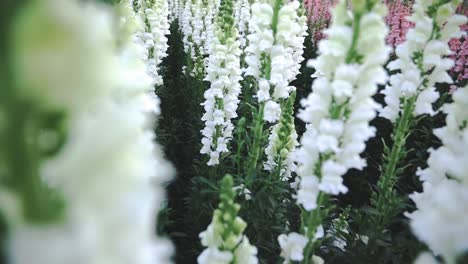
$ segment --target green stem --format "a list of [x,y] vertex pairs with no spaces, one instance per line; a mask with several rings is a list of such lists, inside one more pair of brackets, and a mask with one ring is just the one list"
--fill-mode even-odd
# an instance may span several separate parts
[[257,167],[257,163],[261,153],[261,146],[263,142],[263,131],[264,119],[263,121],[265,103],[261,102],[259,106],[259,110],[256,114],[255,118],[254,137],[252,147],[250,150],[250,158],[248,170],[247,181],[247,186],[250,186],[253,180],[253,177],[256,171]]
[[378,183],[377,203],[376,207],[378,214],[378,218],[376,222],[377,233],[381,233],[382,229],[386,227],[389,217],[385,202],[393,190],[395,182],[398,177],[397,172],[398,165],[400,164],[407,138],[409,134],[413,118],[414,109],[417,96],[414,96],[405,100],[404,103],[402,115],[397,121],[393,138],[394,142],[389,154],[384,157],[385,163],[383,167],[383,171]]
[[327,193],[319,192],[317,199],[317,208],[310,212],[303,211],[307,215],[303,218],[306,219],[307,225],[307,233],[303,225],[302,229],[302,233],[303,232],[309,240],[304,250],[304,257],[303,264],[312,264],[312,257],[314,254],[315,250],[320,243],[319,241],[312,241],[316,234],[317,230],[321,223],[323,219],[324,212],[322,208],[327,202],[328,198]]
[[356,48],[360,33],[360,22],[362,15],[361,13],[355,13],[354,15],[353,28],[353,36],[351,46],[347,54],[346,61],[347,64],[351,63],[356,60],[358,59],[359,55],[356,51]]

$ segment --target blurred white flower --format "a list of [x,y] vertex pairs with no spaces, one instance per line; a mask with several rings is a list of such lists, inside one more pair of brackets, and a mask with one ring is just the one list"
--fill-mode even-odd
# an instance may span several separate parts
[[304,258],[303,251],[309,240],[304,236],[300,234],[294,232],[287,235],[282,234],[278,237],[278,241],[282,250],[280,255],[286,260],[282,263],[288,264],[290,260],[297,261],[302,261]]

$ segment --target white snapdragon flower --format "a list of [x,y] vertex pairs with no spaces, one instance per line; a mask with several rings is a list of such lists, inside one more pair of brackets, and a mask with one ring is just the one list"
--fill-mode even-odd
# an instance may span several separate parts
[[[279,7],[277,24],[273,25],[273,7],[267,3],[256,3],[252,5],[252,18],[249,24],[250,33],[247,38],[249,43],[246,49],[246,56],[245,60],[248,66],[245,70],[246,75],[250,75],[256,78],[260,86],[256,96],[259,102],[266,102],[265,109],[264,120],[273,123],[277,122],[281,113],[280,100],[288,98],[290,93],[296,89],[288,84],[294,80],[299,71],[302,60],[303,44],[307,29],[305,16],[298,16],[299,1],[294,1]],[[264,72],[265,63],[270,65],[268,72]],[[273,28],[276,28],[276,32],[273,32]],[[267,56],[267,61],[263,58]]]
[[[161,149],[154,143],[153,123],[154,113],[149,114],[144,103],[147,93],[152,90],[152,80],[146,73],[145,64],[137,44],[131,43],[117,52],[114,48],[117,41],[110,33],[114,31],[111,13],[106,9],[100,9],[93,5],[75,1],[46,0],[27,7],[35,9],[25,14],[35,14],[27,20],[28,36],[44,36],[41,31],[47,28],[47,37],[54,39],[60,46],[46,45],[39,40],[24,42],[26,50],[19,45],[17,51],[21,58],[25,51],[38,54],[42,61],[53,61],[65,68],[73,64],[73,70],[49,72],[46,64],[35,70],[37,56],[29,57],[28,67],[18,71],[23,80],[32,80],[33,75],[42,76],[47,82],[38,81],[29,83],[32,90],[37,85],[61,86],[61,94],[43,93],[43,99],[52,101],[55,108],[64,109],[67,114],[67,136],[63,146],[58,153],[42,162],[40,173],[45,182],[61,191],[67,206],[63,222],[60,226],[52,225],[47,228],[31,226],[16,226],[11,236],[11,257],[14,263],[145,263],[170,263],[172,248],[169,243],[154,236],[155,216],[164,195],[161,185],[167,178],[171,170],[162,157]],[[75,89],[82,91],[92,90],[96,93],[88,98],[75,96]],[[83,80],[72,85],[63,85],[62,80]],[[54,98],[62,94],[62,105],[55,103]],[[77,107],[71,108],[66,103],[75,99]],[[96,71],[98,75],[89,75],[89,69]],[[52,30],[44,25],[57,25]],[[43,244],[45,240],[50,242],[46,248]],[[115,239],[116,235],[125,239]]]
[[187,53],[191,50],[193,50],[192,47],[192,43],[190,40],[193,30],[191,22],[193,18],[192,7],[192,1],[190,0],[185,0],[180,18],[181,18],[180,24],[182,35],[183,33],[183,40],[182,38],[185,53]]
[[425,114],[434,115],[436,112],[431,105],[438,99],[439,94],[435,89],[435,83],[452,83],[452,80],[446,71],[453,67],[453,61],[445,57],[451,53],[448,42],[451,38],[460,38],[463,34],[459,27],[467,21],[465,16],[455,14],[455,11],[460,1],[451,1],[443,5],[437,7],[436,12],[431,17],[428,13],[430,8],[434,3],[431,1],[416,1],[413,7],[413,14],[408,19],[416,25],[408,31],[405,42],[397,46],[396,51],[397,59],[388,64],[388,69],[392,71],[398,70],[401,72],[391,76],[389,83],[382,92],[385,96],[385,101],[386,105],[379,115],[393,122],[396,120],[402,111],[401,100],[416,97],[413,114],[414,116]]
[[246,47],[247,41],[246,37],[248,33],[248,25],[251,18],[250,9],[251,8],[249,0],[237,0],[234,4],[235,23],[237,26],[239,32],[239,36],[240,46],[242,49]]
[[218,32],[217,36],[213,41],[213,51],[209,57],[209,63],[207,69],[207,75],[205,79],[211,83],[210,88],[204,92],[204,96],[206,100],[203,104],[206,113],[201,117],[205,123],[205,127],[202,131],[203,138],[202,141],[203,146],[200,153],[209,155],[208,165],[213,166],[219,164],[220,155],[229,151],[227,146],[231,139],[234,127],[231,120],[237,116],[236,110],[239,103],[238,97],[241,91],[240,80],[242,79],[240,65],[240,53],[239,42],[237,38],[237,31],[234,29],[229,37],[221,43],[224,33]]
[[[456,256],[468,249],[468,217],[466,213],[468,209],[468,171],[466,167],[468,162],[468,155],[465,151],[468,147],[468,114],[465,110],[468,106],[468,87],[457,89],[453,96],[453,103],[445,105],[442,110],[447,114],[445,127],[434,130],[434,134],[442,140],[442,146],[435,150],[430,150],[427,169],[419,170],[417,174],[423,182],[423,192],[410,195],[418,209],[407,215],[410,219],[411,228],[417,237],[428,245],[431,250],[437,255],[442,255],[448,263],[454,263]],[[443,231],[437,227],[442,225],[446,226]]]
[[146,60],[147,72],[152,78],[154,84],[159,85],[163,83],[162,77],[159,73],[159,66],[163,58],[167,56],[168,42],[166,35],[170,34],[169,29],[170,24],[168,20],[169,12],[167,1],[159,0],[155,0],[152,4],[148,1],[144,0],[137,4],[138,8],[135,9],[133,1],[129,1],[123,5],[128,14],[123,19],[132,23],[135,27],[136,32],[133,37],[135,43],[141,46],[141,57]]
[[439,263],[434,257],[431,253],[427,252],[424,252],[420,254],[414,262],[414,264],[439,264]]
[[[384,38],[387,31],[383,18],[385,12],[383,7],[379,4],[371,11],[363,14],[359,24],[361,31],[357,39],[354,52],[360,55],[361,59],[355,62],[348,62],[352,46],[353,32],[347,21],[352,20],[345,8],[344,2],[340,2],[333,12],[333,21],[331,27],[325,31],[329,38],[319,43],[319,57],[307,63],[316,69],[317,78],[313,84],[312,93],[305,99],[301,103],[303,107],[298,116],[307,124],[307,130],[301,140],[301,146],[297,153],[299,166],[297,172],[301,179],[297,197],[299,203],[308,211],[316,208],[316,200],[319,190],[326,193],[335,195],[348,192],[348,188],[343,183],[342,176],[351,168],[361,169],[366,165],[365,160],[360,157],[360,153],[365,150],[365,142],[375,134],[375,129],[369,126],[369,122],[375,117],[378,105],[372,98],[377,89],[377,85],[385,82],[387,76],[382,66],[385,62],[390,49],[385,45]],[[317,164],[321,170],[317,172]]]
[[151,64],[154,64],[155,71],[153,72],[152,76],[156,85],[162,85],[163,83],[162,77],[159,73],[159,66],[164,58],[167,56],[168,42],[166,35],[170,34],[169,27],[170,27],[169,20],[169,11],[168,2],[164,0],[155,0],[152,6],[148,6],[145,12],[150,27],[150,31],[152,34],[154,43],[153,50],[153,56],[150,61]]
[[221,251],[217,248],[206,248],[197,259],[197,263],[202,264],[228,264],[232,263],[233,258],[233,254],[231,252],[227,251]]
[[303,251],[308,242],[308,238],[300,234],[294,232],[287,235],[283,234],[278,237],[278,241],[282,250],[280,255],[286,260],[282,263],[288,264],[290,260],[297,261],[302,261],[304,258]]
[[[411,196],[418,209],[409,215],[412,232],[422,241],[426,243],[433,252],[437,255],[442,255],[448,263],[454,263],[456,257],[468,248],[468,217],[466,213],[468,209],[468,186],[452,180],[447,179],[433,186],[429,184],[425,184],[423,194],[415,194]],[[441,225],[445,226],[444,231],[439,228]]]
[[244,237],[241,243],[240,243],[235,251],[235,258],[238,264],[258,264],[259,262],[257,256],[257,251],[258,251],[256,247],[251,245],[247,237],[245,235]]

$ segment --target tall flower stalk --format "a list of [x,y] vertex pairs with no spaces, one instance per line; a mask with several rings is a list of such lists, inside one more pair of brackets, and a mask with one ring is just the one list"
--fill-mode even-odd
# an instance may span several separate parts
[[291,246],[283,247],[283,255],[292,257],[286,261],[293,260],[311,264],[313,254],[320,244],[320,239],[324,233],[321,224],[327,216],[330,207],[328,201],[330,196],[345,193],[349,190],[343,183],[343,176],[350,168],[361,169],[366,166],[366,161],[359,156],[365,150],[365,142],[375,134],[375,129],[368,124],[376,116],[379,105],[371,98],[377,92],[377,85],[385,83],[387,76],[383,66],[387,59],[390,48],[385,45],[385,37],[387,30],[384,22],[385,6],[374,0],[357,0],[352,2],[352,12],[347,12],[346,1],[342,0],[333,8],[331,27],[325,31],[328,37],[319,43],[319,57],[308,63],[316,69],[317,79],[313,82],[311,94],[300,103],[303,107],[298,116],[306,123],[306,131],[301,140],[301,145],[297,154],[299,166],[297,172],[300,181],[297,196],[297,202],[301,209],[301,226],[295,240],[297,250],[300,254],[291,255]]
[[128,0],[124,5],[130,12],[134,18],[134,22],[138,27],[138,34],[135,35],[134,41],[138,42],[140,46],[144,47],[141,51],[141,55],[146,61],[148,74],[152,76],[154,84],[158,85],[162,85],[163,81],[162,77],[159,72],[160,71],[159,66],[163,58],[167,56],[167,51],[168,47],[166,34],[169,34],[169,9],[167,1],[161,0]]
[[208,60],[207,75],[205,79],[211,83],[210,88],[204,92],[204,96],[206,100],[203,104],[205,111],[202,119],[205,123],[205,127],[202,131],[202,148],[200,152],[209,156],[208,166],[214,166],[220,163],[221,155],[229,152],[228,145],[233,135],[233,131],[234,127],[231,120],[237,117],[236,109],[239,103],[238,97],[241,91],[240,81],[241,79],[240,59],[241,51],[239,46],[238,33],[234,25],[233,8],[233,4],[232,0],[226,0],[221,3],[220,9],[220,13],[216,22],[216,35],[212,43],[212,51]]
[[460,1],[436,0],[438,1],[415,1],[413,8],[414,12],[409,19],[416,26],[408,31],[405,42],[397,46],[396,51],[397,59],[388,64],[388,70],[400,72],[391,76],[389,83],[383,91],[386,105],[379,114],[393,123],[392,144],[391,148],[386,147],[384,153],[382,171],[377,184],[377,190],[372,194],[371,205],[378,211],[370,217],[375,236],[379,236],[398,212],[399,197],[394,189],[394,185],[402,171],[402,162],[406,155],[405,143],[415,123],[415,117],[425,114],[433,115],[437,113],[433,108],[432,104],[440,97],[435,87],[436,83],[452,83],[451,79],[447,72],[453,65],[452,59],[445,57],[451,53],[447,42],[452,38],[461,36],[460,25],[466,23],[466,17],[459,15],[455,15],[455,11]]
[[265,121],[273,124],[277,123],[281,115],[281,105],[296,88],[288,84],[299,74],[300,63],[303,59],[302,55],[304,38],[306,34],[305,16],[297,14],[300,4],[296,1],[285,3],[281,0],[275,0],[268,3],[256,3],[252,5],[252,19],[249,25],[250,34],[247,38],[249,43],[246,49],[246,59],[247,67],[245,71],[247,76],[253,76],[256,80],[258,88],[256,95],[258,102],[258,107],[255,111],[253,129],[253,139],[249,150],[250,154],[247,175],[252,178],[256,173],[258,161],[261,157]]
[[251,18],[250,9],[251,5],[249,0],[236,0],[234,4],[235,22],[239,32],[239,36],[240,46],[243,50],[246,47],[247,43],[248,25]]
[[[12,263],[170,263],[171,245],[154,236],[155,217],[163,195],[160,185],[166,178],[169,168],[162,159],[159,148],[154,144],[152,128],[154,113],[146,113],[147,93],[152,90],[152,78],[147,75],[144,63],[138,55],[139,48],[128,42],[119,42],[112,34],[118,27],[112,23],[113,14],[110,9],[78,1],[45,0],[27,3],[14,24],[11,48],[14,85],[9,86],[9,98],[12,103],[22,102],[23,112],[9,113],[8,120],[19,119],[11,124],[23,124],[12,128],[20,128],[14,138],[16,143],[29,142],[15,146],[27,156],[19,155],[14,160],[24,159],[25,164],[12,164],[11,168],[27,165],[27,171],[15,169],[9,172],[9,178],[22,180],[15,182],[31,192],[27,196],[37,200],[26,201],[28,206],[21,206],[21,200],[16,200],[12,192],[1,191],[0,207],[10,221],[9,255]],[[66,204],[66,212],[58,210],[50,190],[41,194],[35,188],[39,182],[47,183],[49,187],[58,191]],[[26,214],[31,206],[37,206],[40,218]]]
[[447,264],[457,263],[457,257],[466,252],[468,245],[468,192],[468,138],[468,96],[468,87],[457,89],[453,96],[453,103],[444,105],[443,110],[447,115],[445,127],[434,129],[434,134],[441,140],[443,145],[436,150],[431,149],[427,168],[418,170],[417,174],[423,183],[423,192],[411,195],[412,200],[416,203],[417,210],[407,215],[410,220],[410,225],[413,232],[419,239],[428,245],[430,250],[436,255],[440,255]]

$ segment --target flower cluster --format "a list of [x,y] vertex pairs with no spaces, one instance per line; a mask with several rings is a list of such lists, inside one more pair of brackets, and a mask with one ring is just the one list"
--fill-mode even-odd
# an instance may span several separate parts
[[[304,249],[309,242],[309,239],[305,236],[295,232],[293,232],[287,235],[282,234],[278,237],[278,241],[282,251],[281,252],[280,256],[284,258],[284,264],[288,264],[291,260],[294,261],[301,261],[308,257],[303,254]],[[312,241],[316,241],[324,236],[324,231],[323,226],[319,226],[312,240]],[[315,264],[323,263],[320,257],[316,256],[312,256],[313,262]]]
[[232,1],[225,1],[222,7],[223,11],[217,24],[217,29],[216,36],[213,41],[212,53],[210,53],[207,70],[207,75],[205,79],[211,83],[210,88],[203,93],[206,101],[202,103],[206,113],[201,117],[205,123],[205,127],[202,131],[203,136],[202,141],[203,146],[200,153],[209,155],[208,165],[213,166],[219,164],[221,153],[229,152],[228,148],[228,144],[232,137],[234,128],[231,120],[237,116],[236,110],[239,103],[238,97],[241,91],[240,81],[241,79],[240,59],[241,51],[239,47],[238,34],[233,24],[232,11]]
[[246,37],[248,33],[248,24],[251,18],[250,13],[250,4],[249,0],[238,0],[234,2],[235,23],[237,26],[239,34],[240,47],[242,48],[246,47],[247,42]]
[[[415,235],[429,246],[433,253],[443,256],[446,263],[455,263],[456,257],[468,249],[468,203],[468,152],[468,111],[468,86],[457,90],[453,95],[453,103],[444,106],[443,111],[447,114],[445,127],[434,129],[434,134],[441,140],[443,145],[436,150],[431,149],[427,168],[418,170],[417,174],[423,182],[423,193],[414,193],[411,197],[417,206],[417,210],[407,215],[410,219],[410,225]],[[446,227],[441,230],[440,226]]]
[[385,94],[385,101],[386,105],[380,113],[382,117],[394,122],[402,111],[401,102],[415,98],[414,116],[425,114],[435,115],[432,105],[438,98],[439,94],[435,88],[435,83],[453,83],[447,72],[453,65],[453,60],[445,57],[451,53],[448,42],[451,38],[459,38],[463,35],[459,27],[466,22],[466,17],[461,15],[455,15],[455,11],[460,1],[450,1],[442,5],[437,1],[416,1],[413,7],[414,12],[409,19],[416,26],[408,31],[405,42],[397,46],[396,51],[397,59],[388,64],[388,70],[400,72],[391,76],[390,82],[382,93]]
[[387,44],[393,47],[397,46],[405,41],[407,31],[411,28],[414,27],[414,23],[410,22],[407,18],[411,15],[411,4],[406,1],[400,0],[394,1],[387,1],[388,10],[389,10],[385,20],[389,28],[389,33],[386,38]]
[[[67,134],[59,149],[41,163],[40,174],[45,181],[63,194],[67,207],[63,222],[56,225],[32,226],[17,222],[10,239],[10,254],[14,263],[170,263],[171,246],[167,242],[154,237],[155,215],[163,197],[161,185],[171,170],[163,160],[158,146],[154,144],[152,121],[154,114],[146,113],[145,101],[148,92],[152,90],[152,78],[147,75],[144,62],[139,55],[140,48],[130,42],[115,50],[117,39],[111,34],[116,31],[110,10],[77,1],[47,0],[28,4],[15,25],[15,48],[17,79],[29,90],[24,94],[35,95],[38,90],[46,107],[63,111],[67,117],[63,124]],[[44,144],[54,143],[55,134],[44,135]],[[126,239],[114,239],[122,236]],[[47,68],[42,64],[48,62]]]
[[256,247],[251,245],[247,237],[243,233],[246,227],[246,223],[237,215],[240,208],[239,204],[235,203],[234,200],[236,195],[233,189],[233,181],[232,176],[226,174],[221,183],[221,190],[219,207],[214,211],[212,221],[204,232],[199,235],[203,246],[207,247],[198,258],[198,263],[203,264],[258,264]]
[[[342,177],[350,168],[361,169],[367,164],[359,155],[365,148],[365,142],[375,134],[375,129],[368,124],[376,115],[379,105],[371,98],[377,92],[377,85],[385,83],[387,75],[382,65],[387,61],[390,48],[385,45],[386,26],[384,22],[385,6],[375,1],[353,1],[353,10],[349,13],[344,0],[336,5],[332,12],[332,20],[330,28],[325,31],[328,37],[318,43],[319,57],[307,63],[316,69],[316,79],[312,86],[312,91],[307,98],[301,101],[302,108],[298,116],[306,123],[306,131],[301,139],[301,146],[297,152],[299,187],[296,198],[299,205],[304,209],[302,235],[307,239],[307,254],[313,253],[314,240],[324,235],[320,226],[326,210],[321,207],[326,195],[335,195],[348,192],[348,188],[343,183]],[[310,258],[310,254],[304,258]]]
[[[298,203],[309,211],[317,207],[316,198],[319,191],[334,195],[347,192],[347,187],[343,185],[342,177],[350,168],[361,169],[367,164],[359,155],[365,148],[365,141],[374,135],[375,129],[369,126],[369,122],[375,117],[378,106],[372,98],[377,89],[377,84],[383,84],[388,76],[382,66],[387,60],[389,49],[385,44],[384,39],[387,30],[382,18],[385,8],[378,4],[371,10],[355,14],[360,19],[354,22],[353,27],[349,26],[353,21],[347,11],[343,0],[334,10],[332,25],[326,32],[328,39],[322,40],[319,44],[320,57],[308,63],[317,70],[317,78],[314,82],[312,88],[313,92],[301,102],[303,108],[298,116],[307,124],[307,130],[300,141],[302,145],[298,154],[299,167],[298,172],[301,178],[301,182],[297,197]],[[360,28],[359,36],[355,36],[356,32],[356,28]]]
[[169,18],[169,23],[171,23],[176,20],[180,18],[179,17],[180,0],[168,0],[168,5],[169,15],[168,20]]
[[126,8],[133,17],[134,22],[138,27],[134,40],[138,45],[142,47],[140,51],[142,58],[146,60],[148,74],[153,77],[153,83],[160,86],[163,82],[162,78],[159,73],[159,66],[163,58],[167,56],[167,51],[168,47],[166,34],[169,34],[169,19],[168,21],[169,11],[167,1],[159,0],[135,0],[124,3],[124,8]]
[[184,45],[184,49],[185,53],[190,54],[189,52],[191,48],[191,37],[193,30],[191,22],[193,14],[192,11],[192,1],[190,0],[185,0],[185,2],[182,9],[180,7],[181,13],[179,16],[180,18],[180,29],[183,34],[183,38],[182,40]]
[[[249,29],[251,32],[248,37],[249,44],[246,48],[246,56],[245,60],[248,66],[246,70],[246,74],[254,77],[258,83],[258,90],[256,95],[259,103],[264,103],[265,106],[263,119],[271,123],[276,123],[279,119],[281,112],[281,108],[280,104],[281,100],[288,98],[291,92],[296,88],[288,84],[299,74],[300,63],[303,59],[302,55],[303,51],[303,43],[306,32],[305,17],[299,16],[297,12],[299,5],[299,1],[292,1],[278,8],[266,3],[256,3],[252,5],[252,19],[249,25]],[[274,12],[278,12],[276,17]]]
[[181,20],[181,29],[183,36],[184,50],[190,57],[193,64],[189,74],[192,76],[204,76],[208,60],[207,54],[211,54],[212,41],[216,38],[216,29],[213,23],[218,12],[219,4],[217,0],[209,0],[205,1],[201,0],[190,1],[190,0],[185,3]]
[[154,44],[150,52],[150,57],[151,59],[149,63],[150,67],[153,69],[152,76],[156,85],[162,85],[163,83],[162,77],[159,73],[159,66],[164,58],[167,56],[168,43],[168,38],[165,36],[170,33],[169,28],[170,27],[169,20],[169,8],[167,0],[146,0],[149,2],[145,12],[148,25],[153,38]]

